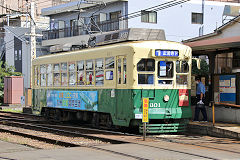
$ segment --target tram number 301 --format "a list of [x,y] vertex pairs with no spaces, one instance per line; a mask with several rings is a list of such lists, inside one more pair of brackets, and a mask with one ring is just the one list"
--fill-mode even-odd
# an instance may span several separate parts
[[160,107],[160,103],[150,103],[150,107]]

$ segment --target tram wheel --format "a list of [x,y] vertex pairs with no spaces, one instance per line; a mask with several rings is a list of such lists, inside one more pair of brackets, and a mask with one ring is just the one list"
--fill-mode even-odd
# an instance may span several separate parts
[[109,116],[108,114],[107,119],[106,126],[109,128],[111,128],[113,125],[112,119],[110,114]]
[[98,128],[99,126],[99,114],[97,113],[93,113],[92,124],[92,126]]

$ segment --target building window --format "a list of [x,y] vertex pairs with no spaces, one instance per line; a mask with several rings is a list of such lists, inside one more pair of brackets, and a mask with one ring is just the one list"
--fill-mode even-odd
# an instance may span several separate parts
[[117,11],[115,12],[111,12],[110,15],[110,20],[117,20],[120,16],[121,18],[121,11]]
[[201,13],[192,13],[192,24],[203,24],[203,14]]
[[141,11],[141,22],[150,23],[157,23],[157,12],[153,11]]

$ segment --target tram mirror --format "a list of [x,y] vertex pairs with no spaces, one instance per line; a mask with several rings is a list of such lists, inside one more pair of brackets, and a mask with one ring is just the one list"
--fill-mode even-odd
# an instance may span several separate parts
[[201,59],[197,58],[191,58],[195,60],[196,60],[198,70],[199,69],[201,69],[201,64],[200,66]]
[[197,68],[200,69],[201,69],[200,63],[200,59],[198,59],[196,60],[197,64]]

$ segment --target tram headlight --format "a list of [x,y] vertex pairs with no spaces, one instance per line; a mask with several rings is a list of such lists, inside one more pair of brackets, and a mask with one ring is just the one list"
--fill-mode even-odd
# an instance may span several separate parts
[[167,102],[169,101],[169,96],[167,95],[164,96],[164,101]]

